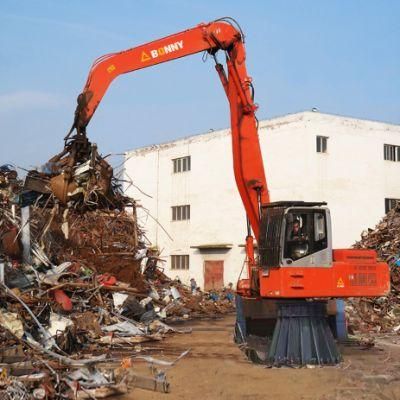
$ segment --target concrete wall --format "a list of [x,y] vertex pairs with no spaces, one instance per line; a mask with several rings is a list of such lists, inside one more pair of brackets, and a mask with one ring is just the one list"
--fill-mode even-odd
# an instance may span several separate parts
[[[187,283],[192,276],[202,287],[204,260],[224,260],[224,281],[236,283],[245,257],[243,246],[246,233],[245,213],[235,184],[232,165],[231,140],[229,130],[222,130],[154,146],[134,150],[127,153],[125,167],[127,178],[152,198],[147,197],[133,186],[127,187],[127,194],[139,200],[153,218],[144,209],[139,211],[140,220],[147,230],[149,239],[162,250],[162,255],[166,257],[166,273],[173,277],[177,275]],[[400,145],[400,126],[311,112],[303,112],[260,122],[259,134],[269,188],[272,201],[285,200],[327,201],[331,210],[333,225],[333,243],[336,248],[349,246],[358,239],[362,230],[375,225],[384,213],[384,198],[400,198],[400,163],[383,160],[383,143]],[[170,254],[190,254],[190,271],[170,271]],[[172,221],[171,205],[191,204],[191,221]],[[191,155],[191,171],[173,174],[171,159]],[[327,153],[316,153],[316,135],[329,136]],[[191,247],[206,244],[231,244],[231,249],[201,251]]]

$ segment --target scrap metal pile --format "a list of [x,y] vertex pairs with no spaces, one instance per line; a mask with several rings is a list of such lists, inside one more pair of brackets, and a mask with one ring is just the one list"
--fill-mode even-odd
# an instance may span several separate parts
[[363,298],[357,299],[353,299],[348,303],[346,311],[349,317],[349,328],[354,331],[361,332],[400,332],[400,203],[394,209],[390,210],[387,214],[377,225],[374,229],[369,229],[363,232],[360,241],[356,243],[354,247],[359,248],[376,250],[379,258],[387,262],[390,268],[391,284],[391,290],[389,296],[372,299]]
[[[170,367],[173,363],[153,358],[143,343],[160,341],[169,332],[179,332],[165,323],[170,320],[204,316],[213,316],[233,310],[232,297],[204,293],[187,287],[177,280],[173,281],[163,273],[162,264],[158,251],[151,247],[137,223],[135,201],[123,195],[120,183],[114,178],[112,168],[85,137],[79,137],[67,143],[64,151],[49,161],[41,171],[30,171],[22,183],[13,167],[8,165],[0,167],[0,341],[0,399],[31,399],[100,398],[127,392],[133,386],[166,392],[168,388],[165,374],[153,366]],[[153,365],[151,376],[139,376],[133,367],[140,361]]]

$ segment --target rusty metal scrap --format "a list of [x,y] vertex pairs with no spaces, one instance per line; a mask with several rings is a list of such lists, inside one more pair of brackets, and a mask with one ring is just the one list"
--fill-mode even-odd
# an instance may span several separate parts
[[[137,224],[135,201],[123,195],[120,182],[115,178],[111,167],[86,137],[67,138],[64,150],[51,159],[41,170],[29,171],[24,181],[18,179],[16,171],[10,166],[0,167],[0,262],[4,277],[0,281],[0,340],[3,345],[0,350],[0,398],[32,399],[99,398],[124,393],[132,386],[167,392],[169,387],[163,370],[147,377],[136,374],[133,364],[125,360],[140,357],[139,343],[162,340],[165,336],[176,333],[191,333],[186,330],[176,330],[165,322],[201,317],[212,317],[234,310],[232,299],[223,292],[210,294],[189,288],[177,280],[172,280],[163,273],[163,259],[145,238],[144,229]],[[158,361],[148,352],[139,359],[153,365],[172,366],[175,362]],[[29,227],[29,239],[27,243],[20,239],[27,223]],[[21,210],[29,212],[29,219],[22,223]]]
[[47,165],[47,174],[50,178],[50,186],[55,197],[64,205],[70,201],[81,202],[81,204],[89,208],[98,206],[99,202],[104,206],[106,205],[111,208],[117,208],[121,207],[112,186],[113,169],[104,158],[100,156],[97,150],[97,145],[90,143],[86,137],[77,135],[66,143],[62,152],[50,159]]
[[16,170],[10,165],[4,165],[0,167],[0,254],[2,252],[11,257],[18,257],[21,253],[22,250],[20,241],[18,237],[18,218],[16,214],[16,206],[15,204],[18,200],[18,196],[21,190],[22,181],[19,180]]
[[9,204],[18,193],[20,188],[21,182],[18,178],[17,172],[12,165],[4,165],[0,167],[0,202],[3,206]]
[[354,248],[372,249],[377,251],[379,258],[387,262],[390,268],[391,284],[391,290],[388,296],[374,299],[361,298],[359,299],[351,299],[348,303],[346,309],[349,319],[349,328],[357,333],[372,332],[400,332],[400,205],[397,205],[394,209],[390,210],[384,218],[378,223],[374,229],[369,229],[363,232],[361,236],[361,240],[355,244]]

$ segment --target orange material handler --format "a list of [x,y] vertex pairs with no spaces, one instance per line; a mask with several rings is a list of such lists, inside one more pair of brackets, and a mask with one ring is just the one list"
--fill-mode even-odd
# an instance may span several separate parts
[[[283,201],[271,203],[268,190],[258,136],[256,113],[257,106],[254,102],[252,80],[247,74],[245,60],[244,35],[238,24],[232,18],[222,18],[121,52],[104,55],[95,61],[90,71],[85,87],[79,96],[73,126],[65,139],[85,143],[87,126],[101,100],[112,81],[119,75],[204,51],[215,60],[215,67],[227,96],[230,110],[234,173],[236,182],[248,219],[246,244],[247,266],[247,278],[238,281],[238,314],[235,340],[246,343],[249,355],[257,360],[274,364],[333,364],[339,362],[341,357],[334,340],[335,326],[328,323],[327,306],[328,299],[361,296],[381,296],[388,293],[390,286],[389,270],[387,264],[378,261],[375,252],[367,250],[332,250],[332,242],[330,213],[324,202]],[[218,51],[225,57],[226,68],[216,60]]]

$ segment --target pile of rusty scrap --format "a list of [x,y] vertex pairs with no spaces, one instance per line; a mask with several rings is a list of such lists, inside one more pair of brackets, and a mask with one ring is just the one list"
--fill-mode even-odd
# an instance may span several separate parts
[[400,332],[400,205],[398,204],[394,209],[390,210],[387,214],[377,225],[374,229],[369,229],[361,234],[361,240],[355,244],[355,248],[370,249],[376,250],[379,258],[388,263],[390,267],[391,283],[391,293],[386,297],[382,297],[374,299],[353,299],[348,303],[347,308],[351,329],[360,332]]
[[233,300],[230,292],[206,293],[185,286],[178,280],[173,281],[164,274],[158,250],[150,246],[136,220],[136,202],[122,194],[120,183],[114,178],[111,167],[98,153],[96,147],[88,142],[76,141],[67,145],[65,150],[54,158],[40,171],[30,171],[22,183],[12,166],[0,166],[0,338],[2,345],[0,352],[0,398],[10,399],[99,398],[126,392],[132,386],[167,392],[168,386],[164,372],[153,370],[152,376],[139,376],[132,366],[132,361],[143,360],[153,365],[171,366],[167,361],[154,359],[140,343],[149,342],[157,343],[168,333],[178,331],[165,323],[172,320],[215,315],[233,310]]
[[[66,263],[49,268],[29,266],[6,266],[6,283],[0,283],[0,332],[2,347],[0,351],[0,395],[21,399],[36,398],[95,398],[107,395],[126,393],[130,386],[141,387],[132,365],[133,360],[146,360],[146,349],[141,350],[140,344],[146,342],[159,342],[167,333],[177,331],[155,318],[153,310],[146,311],[146,300],[139,301],[135,289],[126,284],[113,280],[111,276],[97,275],[88,269],[73,263]],[[10,387],[20,390],[27,397],[13,397],[8,393]],[[147,381],[153,380],[155,390],[161,377],[157,375],[140,378]],[[163,374],[163,379],[162,391],[168,390],[168,385]]]
[[169,322],[173,322],[196,318],[214,318],[224,314],[229,313],[234,311],[234,298],[228,288],[217,291],[213,290],[209,292],[204,292],[197,289],[193,291],[190,288],[176,280],[172,281],[166,277],[162,277],[160,272],[156,281],[151,281],[153,285],[153,289],[156,289],[157,293],[161,293],[160,299],[166,306],[161,311],[160,316]]

